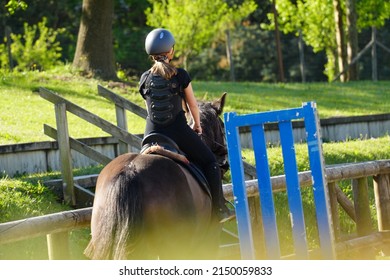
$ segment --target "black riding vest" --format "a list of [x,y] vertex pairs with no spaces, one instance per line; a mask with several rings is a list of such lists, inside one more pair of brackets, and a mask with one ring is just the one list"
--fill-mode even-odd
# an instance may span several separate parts
[[150,73],[145,82],[144,92],[144,96],[146,100],[148,114],[151,121],[154,123],[161,125],[168,125],[174,121],[176,117],[182,110],[182,91],[176,78],[174,77],[169,80],[167,80],[160,76],[155,74]]

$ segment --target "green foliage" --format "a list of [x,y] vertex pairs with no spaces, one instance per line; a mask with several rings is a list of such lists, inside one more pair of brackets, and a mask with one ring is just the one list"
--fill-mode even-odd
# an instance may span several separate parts
[[146,10],[147,24],[154,27],[164,27],[170,30],[174,34],[177,46],[175,49],[178,56],[182,55],[186,66],[186,61],[189,56],[198,54],[203,49],[208,46],[236,23],[255,10],[256,6],[253,0],[246,0],[240,5],[235,5],[231,7],[223,0],[207,1],[209,0],[199,0],[195,1],[189,0],[184,0],[178,1],[174,0],[162,1],[150,0],[152,6]]
[[149,31],[145,28],[135,28],[124,24],[114,28],[114,34],[115,42],[114,47],[115,51],[115,55],[117,62],[117,68],[122,70],[124,75],[132,77],[137,76],[137,79],[139,79],[140,73],[151,67],[151,61],[145,52],[144,42],[145,34]]
[[[294,33],[297,37],[299,30],[301,30],[305,41],[308,45],[312,46],[314,51],[316,52],[324,50],[328,48],[334,48],[336,44],[335,41],[334,21],[332,0],[297,0],[295,5],[291,0],[277,0],[278,21],[280,29],[285,33]],[[262,24],[261,26],[266,29],[274,29],[274,14],[269,12],[268,16],[270,21],[270,25]]]
[[5,7],[8,11],[11,14],[15,13],[16,10],[20,8],[21,9],[25,10],[26,9],[28,5],[27,6],[26,2],[19,0],[8,0],[8,3],[5,4]]
[[[300,30],[301,31],[306,44],[312,47],[314,52],[325,51],[328,57],[327,63],[325,66],[325,73],[330,81],[335,74],[335,61],[333,57],[336,45],[333,10],[332,0],[297,0],[295,4],[290,0],[277,0],[278,21],[280,30],[286,33],[294,33],[297,37]],[[271,24],[262,24],[261,27],[268,29],[274,29],[274,17],[273,13],[269,13],[268,16]]]
[[[63,29],[54,30],[46,26],[47,22],[47,18],[43,18],[37,25],[29,26],[26,22],[24,25],[24,34],[11,34],[12,41],[11,46],[11,51],[13,58],[17,63],[16,70],[40,70],[49,69],[56,65],[60,64],[61,52],[62,49],[56,39],[57,35],[64,31]],[[0,48],[3,51],[0,56],[1,67],[5,69],[9,67],[4,44]]]
[[[274,33],[270,30],[258,30],[262,24],[272,21],[272,17],[267,18],[266,14],[271,12],[271,0],[257,0],[257,9],[237,22],[228,22],[201,49],[199,55],[191,54],[188,58],[187,68],[192,76],[207,80],[229,80],[229,73],[224,34],[225,28],[230,28],[236,75],[236,81],[243,81],[274,82],[277,72],[277,63],[274,38]],[[56,1],[38,0],[26,1],[28,8],[24,10],[18,7],[12,15],[4,7],[11,1],[6,0],[0,6],[0,22],[12,28],[12,34],[23,34],[25,22],[30,26],[36,25],[46,16],[48,27],[54,30],[65,28],[57,37],[61,47],[61,61],[66,64],[73,60],[82,9],[82,1],[78,0]],[[122,69],[126,77],[139,77],[142,72],[150,66],[150,61],[144,51],[144,40],[151,27],[146,25],[146,16],[144,12],[148,7],[153,7],[152,2],[141,0],[115,0],[115,15],[113,25],[115,54],[117,67]],[[305,3],[308,14],[303,19],[309,22],[321,22],[320,26],[307,24],[305,37],[319,38],[323,44],[334,43],[334,39],[328,40],[320,39],[334,32],[326,26],[333,27],[332,5],[325,1],[294,1],[276,0],[277,4],[280,8],[281,17],[287,17],[282,21],[291,25],[291,33],[281,35],[286,82],[297,82],[301,80],[299,69],[299,60],[296,34],[299,26],[292,25],[288,18],[302,16],[287,3]],[[334,49],[324,50],[316,50],[320,44],[310,45],[306,42],[305,51],[306,75],[307,81],[326,81],[325,71],[330,81],[334,74]],[[358,18],[358,24],[361,31],[359,35],[359,49],[363,48],[371,38],[370,29],[363,27],[361,22],[371,26],[371,21],[376,19],[382,22],[388,8],[388,1],[361,0],[356,3],[362,11]],[[378,47],[378,72],[380,80],[388,79],[390,71],[387,66],[390,58],[389,53]],[[368,53],[359,60],[359,79],[371,79],[371,59]],[[378,31],[378,38],[385,46],[389,46],[389,31],[390,21],[386,20],[384,27],[377,25]],[[236,0],[223,1],[234,11],[239,11],[234,6],[234,2],[243,8],[243,4],[251,1]],[[0,59],[3,69],[7,69],[6,50],[0,45],[1,51]],[[191,14],[183,19],[197,23],[199,15],[193,14],[191,9]],[[325,6],[330,9],[327,16],[322,15]],[[0,38],[4,37],[5,25],[0,30]],[[176,63],[183,65],[184,59],[182,55]],[[182,47],[176,46],[176,50],[180,52],[189,45]],[[163,11],[156,16],[170,16]],[[181,17],[181,12],[172,15],[173,18]],[[230,20],[235,18],[229,17],[229,11],[225,16]],[[175,28],[182,29],[183,25],[179,24]],[[188,5],[193,5],[198,1],[193,1]],[[184,27],[191,23],[186,21]],[[14,0],[14,4],[22,2]],[[284,28],[281,21],[279,27]],[[249,9],[241,9],[249,12]]]
[[[332,81],[337,69],[335,60],[336,44],[333,0],[298,0],[294,1],[288,0],[276,0],[278,15],[279,29],[286,33],[294,33],[297,37],[300,30],[302,32],[305,43],[313,48],[314,52],[325,51],[328,58],[327,64],[325,66],[325,73],[328,77],[328,81]],[[390,18],[390,3],[385,0],[363,0],[357,2],[357,24],[360,30],[373,26],[380,27],[384,26],[386,20]],[[274,14],[269,12],[268,16],[271,24],[262,24],[262,27],[268,29],[274,29]],[[345,4],[342,9],[345,11]]]
[[0,69],[2,68],[4,70],[9,68],[9,64],[8,55],[7,49],[5,44],[0,44]]
[[[274,67],[276,59],[274,49],[274,38],[271,33],[260,29],[258,26],[253,25],[251,26],[240,26],[231,32],[231,46],[233,57],[236,80],[255,80],[267,82],[276,81],[276,72]],[[199,80],[208,80],[227,81],[230,77],[230,69],[229,64],[226,58],[226,44],[220,43],[204,49],[199,55],[194,58],[188,68],[191,76]]]
[[202,50],[199,54],[191,59],[191,63],[189,64],[187,69],[193,79],[207,81],[212,80],[225,81],[229,80],[229,68],[227,63],[220,63],[226,61],[225,51],[225,47],[221,44],[216,44],[215,46]]
[[384,26],[386,20],[390,18],[390,2],[385,0],[361,0],[357,2],[358,15],[357,22],[358,27],[360,30],[374,26],[380,28]]

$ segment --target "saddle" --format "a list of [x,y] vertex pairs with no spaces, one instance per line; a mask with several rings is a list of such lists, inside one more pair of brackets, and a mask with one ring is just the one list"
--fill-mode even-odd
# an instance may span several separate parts
[[164,156],[169,158],[173,160],[185,168],[191,173],[201,186],[207,194],[211,197],[210,187],[206,178],[201,170],[193,163],[189,161],[184,153],[180,149],[176,143],[170,138],[162,134],[158,133],[151,133],[144,138],[142,142],[142,146],[140,154],[156,154]]

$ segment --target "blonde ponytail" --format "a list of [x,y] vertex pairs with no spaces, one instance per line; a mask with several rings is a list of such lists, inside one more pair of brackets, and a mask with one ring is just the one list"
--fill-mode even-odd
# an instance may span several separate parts
[[152,58],[155,62],[153,66],[151,68],[151,73],[157,74],[168,80],[169,79],[170,79],[177,74],[177,69],[173,66],[165,61],[167,58],[167,56],[163,54],[164,55],[156,55],[152,56]]

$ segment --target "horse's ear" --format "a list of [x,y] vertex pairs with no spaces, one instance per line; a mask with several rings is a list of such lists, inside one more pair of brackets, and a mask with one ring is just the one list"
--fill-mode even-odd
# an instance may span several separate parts
[[227,92],[224,92],[220,98],[212,103],[212,104],[216,110],[218,115],[220,115],[223,111],[223,110],[225,103]]

